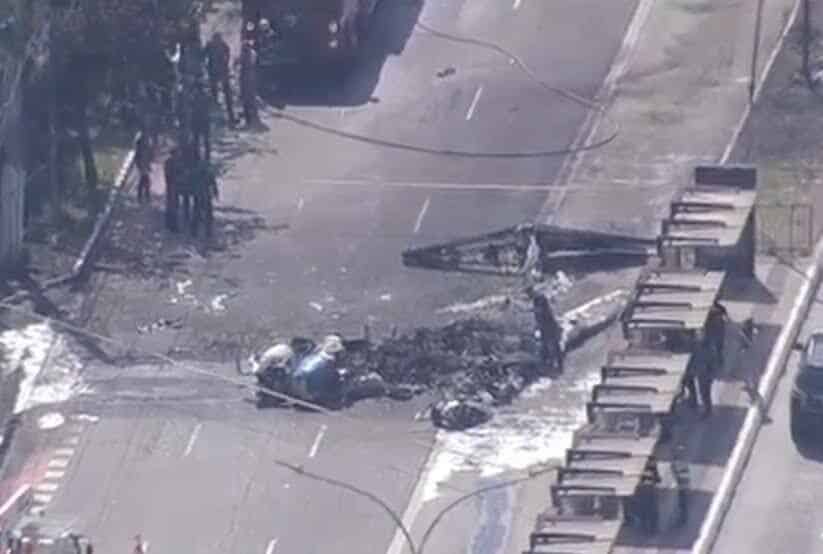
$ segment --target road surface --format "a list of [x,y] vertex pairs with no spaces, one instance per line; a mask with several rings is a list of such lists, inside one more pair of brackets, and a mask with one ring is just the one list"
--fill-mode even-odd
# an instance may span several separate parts
[[[280,459],[370,490],[401,515],[405,511],[434,434],[428,426],[412,423],[420,404],[366,403],[337,417],[280,410],[260,413],[246,402],[249,393],[233,383],[190,374],[187,367],[235,378],[231,355],[238,336],[318,334],[336,330],[356,334],[366,321],[379,332],[433,322],[436,310],[458,301],[469,301],[500,286],[500,280],[405,270],[399,254],[407,246],[495,229],[535,217],[546,202],[548,188],[563,161],[563,156],[495,160],[428,155],[348,140],[269,116],[265,133],[222,132],[215,153],[226,166],[218,213],[218,249],[205,252],[184,239],[153,251],[162,234],[160,211],[128,207],[114,228],[112,243],[100,264],[122,269],[99,275],[81,307],[91,315],[91,329],[121,341],[121,347],[104,347],[109,355],[83,361],[83,379],[91,390],[58,408],[70,422],[35,441],[33,448],[56,459],[40,496],[48,520],[64,521],[96,538],[98,552],[128,548],[135,533],[142,533],[151,551],[385,554],[394,536],[395,525],[374,502],[276,465]],[[358,135],[427,148],[472,150],[481,153],[564,149],[574,138],[587,109],[542,88],[498,53],[412,31],[416,8],[386,1],[379,14],[370,57],[340,89],[323,98],[291,98],[284,112]],[[546,83],[589,97],[597,91],[621,42],[635,2],[587,0],[480,2],[427,1],[420,17],[443,32],[499,43],[521,58]],[[511,511],[504,497],[478,526],[449,523],[446,543],[430,544],[426,552],[449,554],[472,543],[473,552],[495,554],[504,550]],[[491,465],[503,470],[520,467],[534,437],[574,425],[582,393],[573,372],[552,405],[559,425],[543,431],[512,415],[502,419],[519,425],[514,457],[499,456]],[[175,352],[182,365],[148,364],[134,355],[142,351]],[[180,317],[183,326],[150,333],[137,333],[137,326]],[[486,445],[493,454],[502,453],[503,430]],[[471,488],[477,484],[471,479],[451,486]],[[484,191],[459,187],[494,184]],[[442,79],[436,74],[451,67],[455,71]]]
[[[814,439],[796,444],[792,441],[789,430],[789,404],[792,381],[798,365],[798,353],[793,353],[789,359],[786,373],[779,384],[770,412],[771,422],[761,429],[753,452],[713,552],[749,552],[757,554],[768,554],[786,552],[802,552],[812,554],[823,552],[823,513],[815,493],[823,484],[823,451],[818,439],[816,446]],[[799,338],[802,342],[813,331],[823,328],[823,305],[818,303],[813,306]]]

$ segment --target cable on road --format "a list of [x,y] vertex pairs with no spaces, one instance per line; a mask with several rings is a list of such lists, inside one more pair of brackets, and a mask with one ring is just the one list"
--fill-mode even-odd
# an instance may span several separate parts
[[[191,366],[174,359],[167,355],[128,345],[123,342],[101,334],[93,332],[76,325],[33,312],[27,309],[4,301],[0,301],[0,308],[4,308],[14,312],[23,314],[38,320],[54,324],[67,330],[72,333],[134,351],[141,352],[152,358],[156,358],[165,365],[170,365],[178,368],[185,372],[191,373],[226,382],[233,385],[259,392],[282,401],[368,428],[370,432],[375,428],[374,422],[331,410],[323,406],[252,383],[245,379],[234,378],[211,371]],[[441,446],[441,450],[455,455],[467,461],[478,462],[476,455],[451,448]],[[414,438],[411,443],[428,451],[432,450],[432,442]],[[488,465],[496,466],[502,469],[510,469],[505,466],[486,461],[482,462]],[[367,437],[357,437],[365,442],[371,442]],[[396,438],[400,433],[391,433],[392,438]],[[410,434],[420,431],[410,430],[405,433]]]
[[468,37],[462,37],[438,30],[423,21],[418,21],[414,26],[436,38],[469,45],[493,51],[510,60],[532,81],[548,92],[562,97],[604,115],[605,120],[611,122],[613,128],[606,137],[586,144],[551,150],[524,152],[482,152],[435,148],[384,139],[345,131],[304,118],[289,114],[280,108],[274,111],[274,117],[286,120],[301,126],[342,138],[370,144],[375,146],[441,156],[468,158],[503,159],[519,159],[540,158],[571,155],[600,148],[610,143],[618,136],[620,131],[618,123],[606,115],[606,106],[593,100],[581,96],[569,90],[553,86],[538,77],[532,69],[518,56],[496,43]]

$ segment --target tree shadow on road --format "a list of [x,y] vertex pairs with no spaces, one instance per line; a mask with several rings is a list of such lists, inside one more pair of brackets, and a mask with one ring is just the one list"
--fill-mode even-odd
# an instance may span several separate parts
[[366,37],[361,56],[347,74],[341,76],[320,68],[300,69],[284,75],[277,93],[263,93],[264,100],[277,107],[302,106],[353,107],[380,101],[373,96],[386,61],[392,55],[400,55],[404,50],[413,32],[425,2],[423,1],[380,2],[370,24],[370,32]]
[[261,233],[273,233],[282,230],[285,226],[269,225],[264,218],[249,211],[229,206],[215,206],[214,232],[212,238],[206,238],[202,229],[196,238],[182,225],[179,233],[170,233],[165,226],[164,198],[152,198],[152,205],[141,205],[133,198],[126,198],[121,203],[95,265],[95,269],[122,274],[128,277],[140,279],[167,278],[176,273],[186,273],[191,258],[209,258],[216,255],[231,255],[244,244],[253,240]]

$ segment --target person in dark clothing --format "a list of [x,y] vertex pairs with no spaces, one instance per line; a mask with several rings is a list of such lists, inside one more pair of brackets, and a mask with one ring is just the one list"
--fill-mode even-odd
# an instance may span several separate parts
[[134,163],[139,175],[137,196],[138,194],[138,201],[142,203],[149,202],[150,198],[150,189],[151,185],[150,178],[151,168],[153,160],[153,149],[148,132],[141,131],[135,143],[135,154]]
[[538,293],[534,288],[530,287],[527,290],[528,296],[532,299],[533,309],[537,327],[540,334],[540,347],[541,357],[544,363],[551,365],[554,370],[563,371],[563,354],[560,342],[562,337],[562,330],[545,295]]
[[695,354],[695,362],[696,378],[703,410],[702,417],[707,417],[711,415],[713,407],[711,392],[712,386],[717,373],[717,358],[712,349],[713,348],[708,339],[704,339],[702,343],[698,348]]
[[716,358],[717,364],[722,365],[724,361],[724,352],[726,328],[726,323],[728,320],[728,313],[726,308],[719,302],[715,301],[708,313],[706,325],[706,334],[711,350]]
[[260,121],[257,108],[257,78],[256,74],[257,56],[251,41],[244,41],[241,50],[239,62],[240,68],[240,92],[244,115],[247,126],[255,126],[260,124]]
[[690,480],[690,473],[689,466],[685,458],[685,447],[679,444],[675,449],[674,455],[671,464],[671,470],[674,476],[677,488],[678,516],[677,522],[680,527],[684,526],[688,520],[688,492],[691,485]]
[[194,89],[192,96],[191,121],[191,129],[193,145],[199,160],[201,157],[201,147],[203,152],[202,159],[209,161],[211,152],[210,133],[211,127],[208,96],[204,86],[199,86]]
[[170,155],[164,164],[164,173],[166,184],[166,225],[169,231],[178,232],[178,190],[183,172],[181,154],[179,148],[175,147],[171,151]]
[[265,80],[265,85],[273,90],[275,88],[274,77],[274,64],[276,56],[276,51],[278,39],[278,35],[267,19],[260,19],[258,26],[258,31],[256,43],[256,49],[258,54],[258,58],[257,62],[261,78]]
[[641,477],[640,483],[638,487],[637,496],[638,506],[640,510],[642,525],[647,534],[652,535],[657,533],[659,529],[659,511],[657,493],[657,486],[662,480],[658,472],[656,459],[652,455],[649,459]]
[[231,126],[235,123],[235,118],[234,114],[232,92],[230,84],[230,49],[228,45],[222,37],[221,33],[215,31],[206,48],[207,69],[209,77],[211,93],[213,100],[217,103],[220,90],[222,89],[228,119]]
[[191,177],[193,182],[191,186],[194,192],[194,212],[191,224],[191,230],[193,235],[197,234],[201,223],[203,223],[207,237],[211,237],[213,229],[213,200],[218,197],[218,186],[216,173],[212,165],[206,160],[197,160],[193,169]]

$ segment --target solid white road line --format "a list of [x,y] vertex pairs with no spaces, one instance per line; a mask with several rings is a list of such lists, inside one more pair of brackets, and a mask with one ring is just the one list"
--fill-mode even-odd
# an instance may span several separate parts
[[631,189],[654,189],[667,182],[662,180],[637,182],[621,179],[611,179],[608,184],[576,187],[572,186],[565,187],[559,186],[554,186],[550,183],[540,183],[524,185],[497,183],[475,184],[465,183],[415,182],[391,181],[370,179],[307,179],[302,182],[307,185],[325,185],[354,186],[389,188],[400,188],[430,190],[457,191],[480,191],[485,190],[494,191],[529,192],[548,192],[566,190],[574,191],[579,190],[592,191],[603,190],[613,192],[615,183],[623,185],[620,190]]
[[185,450],[183,458],[188,457],[191,453],[196,442],[203,425],[199,422],[195,427],[190,437]]
[[327,429],[327,427],[324,423],[321,427],[312,445],[308,455],[310,459],[311,458],[315,457],[318,451],[321,442],[324,436]]
[[[650,15],[655,0],[640,0],[625,34],[620,48],[600,89],[595,97],[601,105],[608,105],[613,97],[618,83],[622,78],[629,67],[639,39],[641,30]],[[591,142],[596,135],[607,114],[607,110],[590,110],[577,136],[570,147],[573,150]],[[563,179],[561,185],[574,182],[579,167],[586,153],[581,151],[567,156],[558,173],[558,180]],[[565,199],[565,190],[555,202],[550,196],[546,201],[541,212],[547,210],[550,204],[554,204],[554,210],[549,217],[548,224],[552,221]]]
[[278,538],[274,538],[276,539],[273,539],[269,542],[265,551],[265,554],[273,554],[275,550],[275,548],[278,542]]
[[0,517],[6,514],[15,504],[19,499],[29,491],[31,485],[25,484],[17,489],[13,495],[0,506]]
[[[424,503],[424,493],[432,463],[437,455],[437,444],[432,449],[425,462],[408,504],[402,516],[401,520],[405,528],[413,535],[413,524]],[[393,539],[386,554],[400,554],[409,550],[409,546],[402,530],[398,527],[395,532]]]
[[430,196],[427,196],[423,204],[419,213],[413,230],[414,234],[418,233],[421,227],[423,220],[428,209],[430,204]]
[[[787,36],[793,25],[799,13],[802,2],[798,0],[795,4],[789,18],[786,22],[781,34],[764,67],[755,86],[753,101],[756,102],[759,98],[766,80]],[[730,140],[720,159],[719,163],[723,165],[727,163],[749,117],[751,109],[753,103],[751,102],[747,104],[742,116],[738,123]]]
[[465,118],[467,121],[471,120],[475,112],[478,103],[483,91],[483,86],[478,86]]

